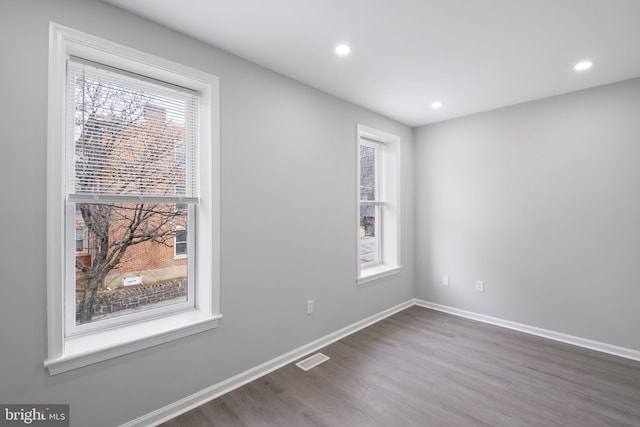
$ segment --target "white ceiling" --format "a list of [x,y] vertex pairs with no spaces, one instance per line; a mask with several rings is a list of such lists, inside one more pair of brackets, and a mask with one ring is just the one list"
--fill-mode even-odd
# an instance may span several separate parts
[[[640,0],[104,0],[112,4],[206,42],[289,77],[412,126],[416,126],[640,76]],[[585,58],[595,60],[595,67],[579,74],[573,70],[574,63]],[[338,43],[347,43],[353,48],[349,57],[337,57],[333,50]],[[444,106],[439,110],[431,110],[430,104],[440,99]]]

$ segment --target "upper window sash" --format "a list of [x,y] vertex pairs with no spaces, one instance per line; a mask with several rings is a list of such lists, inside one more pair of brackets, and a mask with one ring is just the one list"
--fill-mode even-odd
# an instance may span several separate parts
[[[92,194],[97,201],[102,196],[120,197],[119,196],[193,198],[197,197],[197,152],[196,147],[197,93],[167,83],[161,84],[157,81],[100,64],[71,57],[67,62],[67,193],[71,195]],[[185,161],[179,163],[174,160],[181,155]]]
[[[360,200],[362,204],[370,202],[378,202],[382,201],[383,187],[381,176],[382,171],[381,166],[381,159],[383,151],[383,144],[360,138],[359,142],[360,168],[359,174],[360,196]],[[367,165],[367,167],[373,167],[373,171],[365,171],[370,173],[363,177],[363,168],[362,159],[363,147],[373,158],[372,165]],[[367,181],[363,183],[363,179]]]

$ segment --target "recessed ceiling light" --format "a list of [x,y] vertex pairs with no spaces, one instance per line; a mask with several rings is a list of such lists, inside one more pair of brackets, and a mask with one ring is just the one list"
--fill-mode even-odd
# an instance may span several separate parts
[[590,60],[587,60],[579,62],[574,66],[574,70],[579,71],[585,71],[591,68],[594,64],[594,62]]
[[345,44],[339,44],[335,49],[335,53],[340,56],[345,56],[349,54],[351,49],[350,46],[349,46]]
[[443,106],[442,102],[438,101],[436,101],[431,104],[431,108],[435,109],[439,109]]

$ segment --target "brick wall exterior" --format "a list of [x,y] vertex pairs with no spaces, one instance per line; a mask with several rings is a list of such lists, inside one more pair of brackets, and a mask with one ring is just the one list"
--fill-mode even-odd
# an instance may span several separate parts
[[174,259],[174,240],[173,238],[164,244],[150,242],[146,242],[135,245],[128,248],[126,253],[118,267],[112,270],[112,274],[136,271],[151,270],[175,266],[182,266],[187,264],[186,258]]

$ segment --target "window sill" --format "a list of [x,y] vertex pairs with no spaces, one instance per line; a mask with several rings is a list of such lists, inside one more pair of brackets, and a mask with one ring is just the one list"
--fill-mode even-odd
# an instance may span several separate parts
[[372,267],[364,268],[360,271],[360,277],[357,278],[357,283],[362,284],[385,277],[399,273],[402,267],[397,265],[392,266],[388,265],[377,265]]
[[54,375],[126,354],[195,334],[217,327],[222,315],[206,316],[196,310],[186,312],[138,323],[131,325],[66,339],[64,345],[64,353],[60,358],[46,360],[44,364],[49,371],[50,375]]

